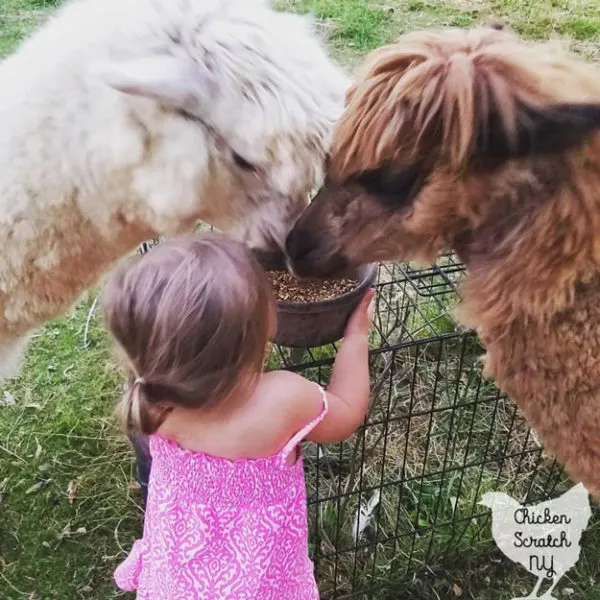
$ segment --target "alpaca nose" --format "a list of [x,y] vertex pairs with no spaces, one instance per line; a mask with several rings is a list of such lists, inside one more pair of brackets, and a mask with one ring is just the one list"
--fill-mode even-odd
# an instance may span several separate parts
[[313,250],[317,248],[318,242],[315,236],[309,232],[295,227],[288,235],[285,244],[285,250],[288,257],[293,264],[301,261],[309,256]]

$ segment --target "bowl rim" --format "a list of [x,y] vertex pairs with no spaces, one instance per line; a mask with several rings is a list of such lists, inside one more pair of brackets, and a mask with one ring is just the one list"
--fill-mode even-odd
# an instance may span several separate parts
[[297,312],[307,313],[324,312],[332,308],[338,307],[342,305],[349,305],[351,300],[360,298],[366,293],[367,289],[373,285],[375,281],[378,269],[378,263],[368,263],[358,267],[356,270],[358,283],[353,289],[338,296],[328,299],[314,302],[304,303],[300,302],[276,301],[277,309],[283,312]]

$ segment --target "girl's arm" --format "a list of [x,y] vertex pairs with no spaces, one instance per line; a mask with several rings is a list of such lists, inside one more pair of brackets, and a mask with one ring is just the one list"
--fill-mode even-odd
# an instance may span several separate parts
[[335,443],[346,439],[351,436],[363,422],[369,405],[370,389],[368,350],[368,334],[372,318],[371,302],[375,291],[369,290],[349,320],[343,341],[334,363],[331,379],[327,390],[328,412],[323,421],[312,430],[307,439],[319,443]]

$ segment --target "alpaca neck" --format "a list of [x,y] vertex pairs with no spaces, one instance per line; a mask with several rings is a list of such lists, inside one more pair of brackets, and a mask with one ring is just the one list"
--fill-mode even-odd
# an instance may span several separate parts
[[559,165],[563,170],[553,182],[545,171],[551,170],[553,163],[548,163],[531,177],[522,172],[513,177],[513,185],[504,199],[497,190],[493,190],[502,201],[495,203],[485,221],[454,239],[454,248],[467,267],[468,277],[463,288],[464,301],[460,313],[461,320],[483,332],[493,333],[505,330],[513,323],[518,322],[520,327],[534,324],[545,326],[557,315],[574,307],[579,287],[586,286],[596,279],[600,269],[600,251],[596,242],[597,232],[600,227],[600,195],[590,192],[600,184],[597,173],[588,173],[581,179],[582,187],[564,185],[564,177],[574,169],[573,165]]
[[0,294],[0,340],[21,335],[67,310],[86,289],[97,283],[99,279],[115,262],[153,234],[149,229],[114,221],[114,234],[108,239],[85,217],[73,211],[57,215],[57,225],[32,222],[27,226],[11,228],[4,226],[0,228],[0,239],[10,242],[11,251],[0,258],[0,272],[2,283]]
[[484,338],[501,339],[515,326],[521,331],[531,328],[546,328],[556,318],[575,307],[578,295],[584,289],[590,286],[597,287],[600,271],[588,262],[566,261],[562,264],[543,252],[537,253],[519,252],[515,250],[502,259],[492,262],[485,256],[470,255],[459,251],[459,256],[466,265],[467,277],[461,288],[462,301],[457,310],[458,319],[465,325],[475,328]]

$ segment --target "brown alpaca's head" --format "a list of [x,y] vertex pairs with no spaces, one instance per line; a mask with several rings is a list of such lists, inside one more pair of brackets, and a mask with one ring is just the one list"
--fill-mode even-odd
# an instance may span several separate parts
[[403,36],[397,43],[375,50],[368,57],[347,96],[346,109],[335,131],[326,184],[288,235],[287,250],[292,268],[300,276],[327,276],[365,262],[396,260],[432,261],[442,252],[454,248],[465,258],[490,262],[494,256],[544,251],[549,263],[569,261],[568,255],[580,253],[589,229],[591,205],[582,206],[593,196],[600,200],[600,147],[596,133],[600,127],[600,72],[546,45],[528,46],[508,32],[491,27],[465,31],[416,32]]

